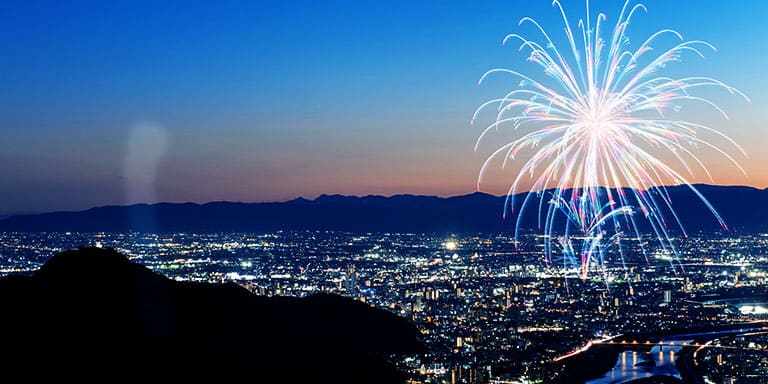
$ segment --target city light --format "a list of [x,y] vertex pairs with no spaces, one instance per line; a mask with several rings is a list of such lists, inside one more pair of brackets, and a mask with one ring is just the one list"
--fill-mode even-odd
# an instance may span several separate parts
[[[611,287],[602,279],[572,282],[583,289],[567,291],[563,277],[577,277],[580,271],[542,263],[541,236],[533,233],[516,238],[511,234],[499,233],[490,235],[454,234],[447,239],[445,234],[354,233],[326,231],[279,231],[268,233],[208,233],[190,234],[110,233],[94,238],[89,233],[0,233],[0,274],[31,273],[57,252],[79,246],[99,243],[106,248],[114,248],[145,266],[174,280],[204,283],[235,282],[257,295],[302,297],[318,293],[342,295],[408,319],[417,326],[430,352],[425,356],[403,356],[399,367],[408,374],[412,383],[440,382],[463,376],[470,383],[517,381],[537,382],[568,373],[569,362],[606,345],[621,348],[638,361],[624,366],[628,372],[646,357],[638,348],[664,347],[663,362],[665,369],[676,369],[672,357],[683,355],[680,348],[708,346],[696,352],[697,367],[759,370],[760,358],[723,358],[727,363],[712,366],[714,346],[740,342],[740,354],[759,353],[768,340],[763,327],[768,317],[768,306],[760,300],[765,298],[768,243],[764,236],[722,234],[693,236],[678,240],[679,260],[686,268],[686,275],[676,275],[671,269],[640,265],[627,272],[618,258],[607,257],[605,268]],[[662,330],[726,326],[739,324],[744,342],[715,327],[720,341],[680,339],[661,341],[647,335]],[[516,360],[506,376],[490,374],[488,368]],[[651,241],[645,250],[651,255],[666,255]],[[643,257],[640,247],[627,247],[628,256]],[[621,375],[621,364],[610,374]]]

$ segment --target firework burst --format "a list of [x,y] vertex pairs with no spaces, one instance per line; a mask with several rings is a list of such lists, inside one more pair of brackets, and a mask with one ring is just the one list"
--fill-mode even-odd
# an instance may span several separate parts
[[[690,101],[703,104],[729,118],[717,104],[694,91],[706,87],[716,87],[749,100],[740,91],[718,80],[707,77],[670,77],[659,74],[668,64],[681,61],[684,55],[704,56],[703,51],[716,51],[711,44],[698,40],[686,41],[676,30],[664,29],[651,35],[633,50],[627,34],[631,19],[646,8],[641,4],[625,3],[614,25],[608,26],[606,14],[600,13],[592,19],[587,0],[585,17],[573,28],[559,0],[552,2],[562,18],[568,48],[562,50],[538,22],[528,17],[520,19],[520,25],[531,25],[539,33],[536,41],[514,33],[505,37],[504,44],[517,43],[521,51],[527,52],[529,61],[541,67],[545,76],[530,76],[514,70],[498,68],[485,73],[479,82],[496,73],[511,75],[520,81],[519,87],[481,105],[472,117],[473,125],[481,113],[494,108],[495,119],[481,134],[476,145],[490,132],[510,125],[515,137],[491,154],[481,167],[478,188],[485,172],[494,159],[503,157],[503,167],[513,161],[520,169],[510,186],[505,212],[518,214],[514,236],[519,236],[521,213],[538,198],[539,226],[544,233],[547,262],[560,255],[566,268],[578,271],[582,279],[588,278],[590,271],[604,272],[604,256],[612,247],[623,261],[622,240],[629,238],[641,239],[636,219],[643,217],[663,251],[676,254],[668,231],[672,225],[686,233],[682,223],[675,213],[664,185],[675,184],[687,185],[703,202],[723,228],[728,228],[718,212],[685,178],[698,169],[713,179],[704,163],[696,154],[697,148],[707,148],[722,155],[743,172],[737,161],[727,152],[701,136],[705,133],[731,145],[746,155],[734,141],[715,129],[701,123],[668,117],[679,110],[679,103]],[[516,211],[514,199],[524,184],[530,190]],[[677,41],[665,49],[652,49],[663,38]]]

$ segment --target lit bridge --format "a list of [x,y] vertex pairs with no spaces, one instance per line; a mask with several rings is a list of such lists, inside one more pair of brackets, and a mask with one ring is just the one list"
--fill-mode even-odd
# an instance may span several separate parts
[[689,334],[675,335],[681,338],[700,338],[705,335],[710,340],[706,343],[694,342],[676,342],[672,340],[667,341],[633,340],[625,340],[621,334],[609,337],[599,340],[594,340],[587,342],[584,346],[565,354],[554,358],[553,361],[559,361],[583,353],[595,345],[612,346],[621,347],[625,349],[650,349],[658,346],[662,349],[665,347],[693,347],[698,351],[704,348],[709,348],[713,347],[726,349],[759,350],[763,349],[740,346],[733,346],[714,344],[712,342],[723,336],[732,336],[738,334],[747,335],[764,334],[768,333],[768,328],[765,321],[749,323],[750,327],[735,329],[726,329],[722,330]]
[[[653,347],[657,346],[664,347],[700,347],[704,344],[698,342],[690,343],[676,343],[673,341],[661,341],[657,342],[647,341],[639,341],[635,340],[629,341],[624,340],[620,341],[615,341],[612,340],[608,341],[592,341],[592,345],[613,345],[625,347],[625,348],[634,346],[641,347]],[[735,347],[723,346],[720,348],[737,348]]]

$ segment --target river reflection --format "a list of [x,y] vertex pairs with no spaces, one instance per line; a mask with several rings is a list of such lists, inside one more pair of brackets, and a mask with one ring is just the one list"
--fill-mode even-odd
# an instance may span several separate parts
[[[658,375],[672,376],[680,379],[680,374],[675,365],[675,361],[682,347],[678,346],[660,346],[656,345],[649,351],[642,351],[624,350],[619,354],[616,365],[604,376],[601,378],[589,381],[585,384],[618,384],[637,379]],[[679,345],[685,343],[690,343],[692,340],[665,340],[664,343]]]

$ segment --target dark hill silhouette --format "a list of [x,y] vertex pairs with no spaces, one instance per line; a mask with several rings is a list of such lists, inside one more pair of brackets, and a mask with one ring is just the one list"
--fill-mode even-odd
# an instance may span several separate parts
[[[130,231],[187,232],[228,231],[319,230],[414,232],[491,232],[508,231],[514,226],[516,215],[502,219],[505,198],[481,193],[445,198],[430,196],[396,195],[391,197],[377,196],[360,197],[336,195],[323,195],[313,200],[300,198],[282,203],[253,203],[213,202],[205,204],[177,203],[142,204],[127,206],[107,206],[76,212],[59,212],[11,217],[0,221],[0,231],[50,231],[109,232]],[[731,228],[747,231],[763,230],[768,222],[768,191],[749,187],[734,187],[699,185],[698,189],[717,209]],[[720,229],[718,223],[698,198],[685,186],[667,187],[674,208],[689,232]],[[523,228],[534,229],[537,224],[536,212],[538,197],[533,197],[530,208],[525,211],[521,223]],[[668,216],[670,229],[675,230],[674,218]],[[515,199],[517,209],[524,198],[522,194]]]
[[55,255],[32,276],[11,275],[0,280],[0,300],[3,310],[0,316],[0,329],[3,333],[1,368],[5,382],[11,372],[25,382],[132,382],[164,382],[261,383],[398,383],[403,380],[394,368],[381,358],[384,354],[418,352],[422,349],[415,327],[395,315],[350,299],[329,295],[316,295],[305,298],[259,297],[234,284],[219,285],[176,282],[131,262],[113,250],[85,248]]

